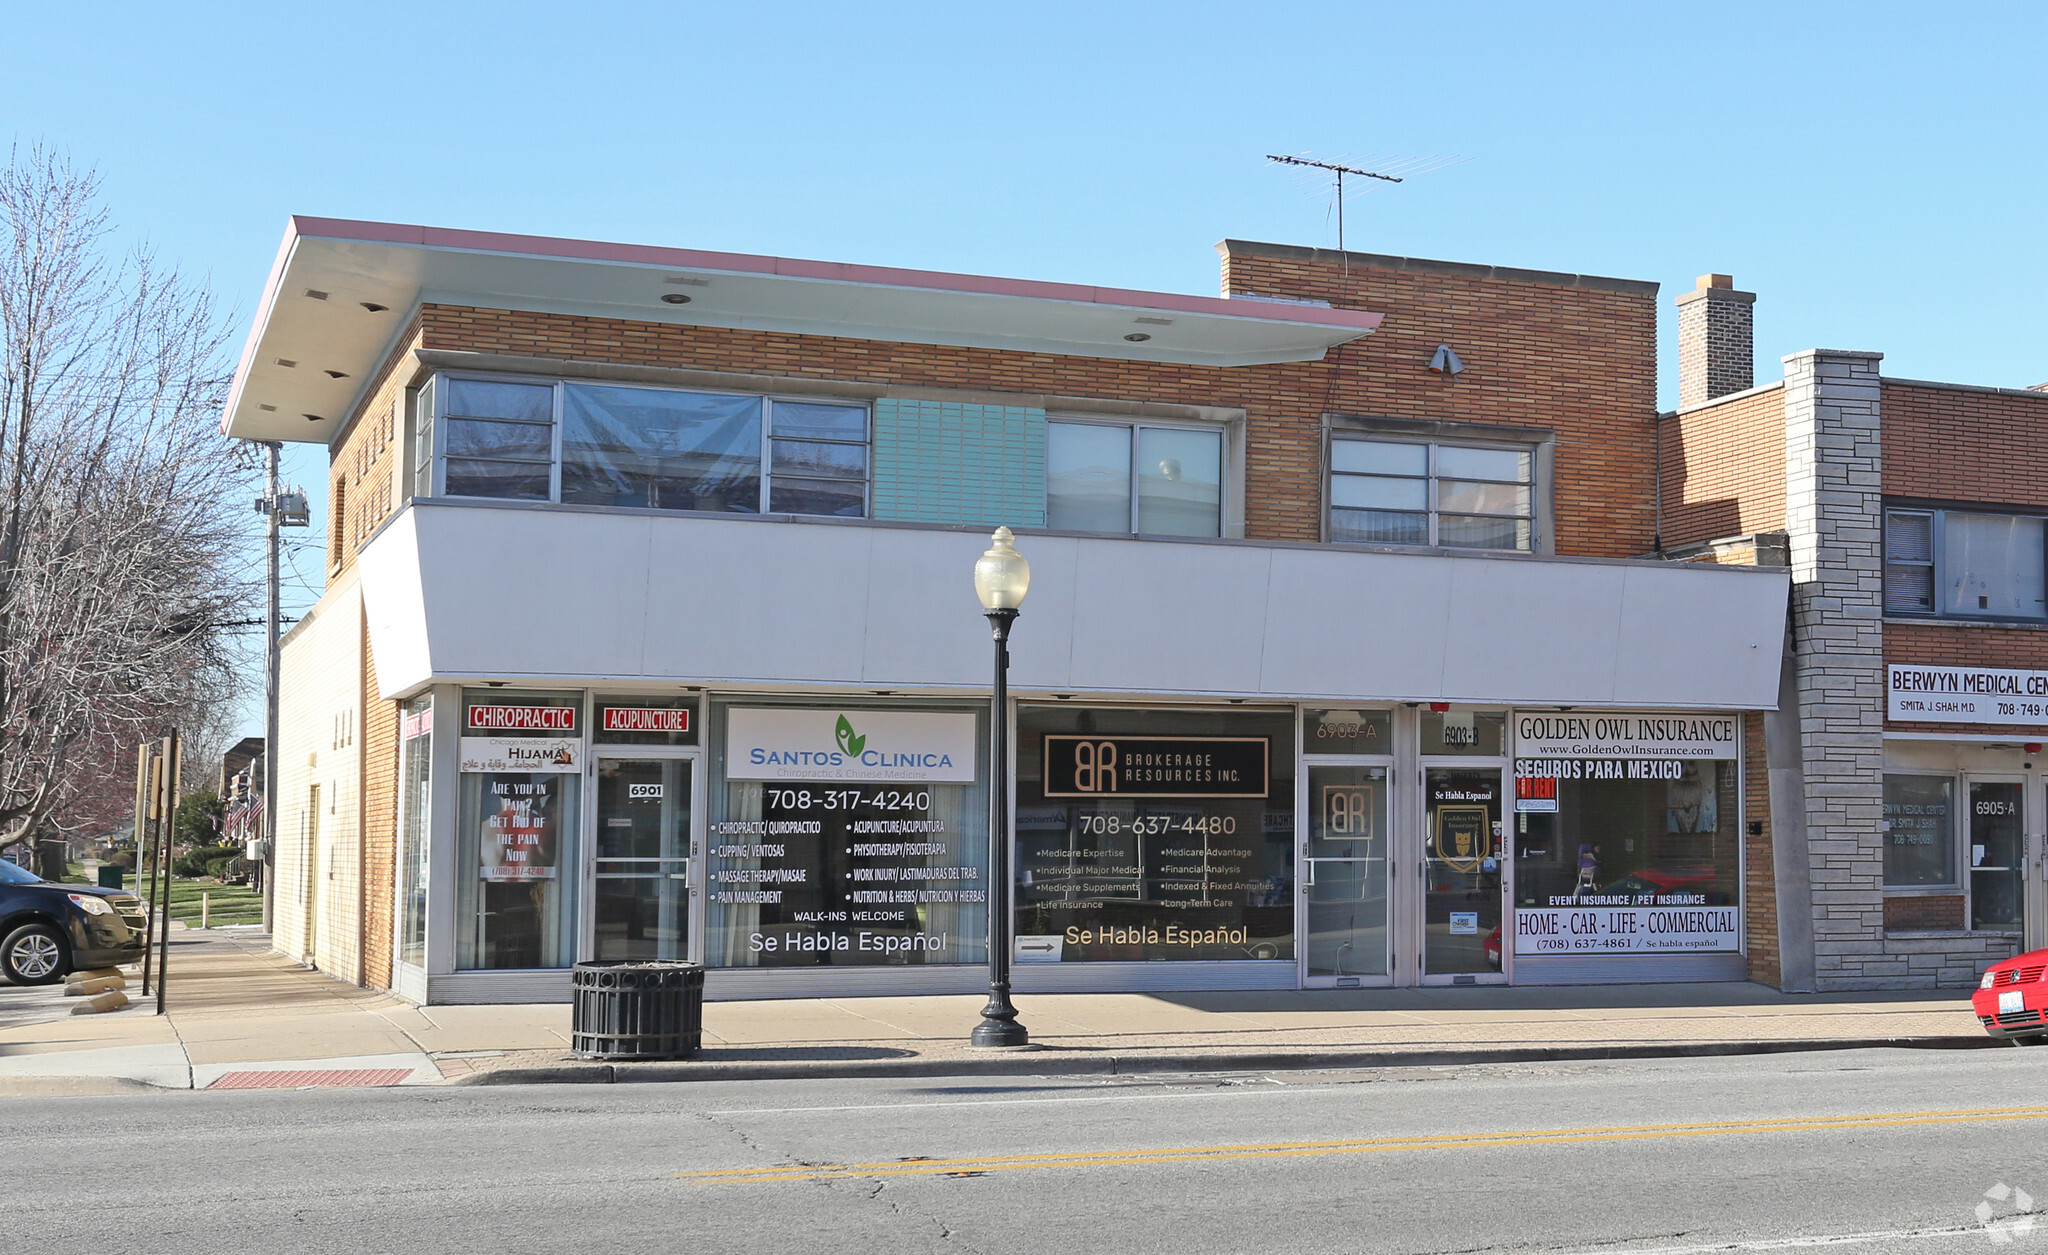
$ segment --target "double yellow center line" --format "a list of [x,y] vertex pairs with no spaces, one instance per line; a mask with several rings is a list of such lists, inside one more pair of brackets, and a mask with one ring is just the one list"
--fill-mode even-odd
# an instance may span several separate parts
[[1409,1137],[1008,1155],[948,1159],[910,1158],[868,1163],[800,1164],[676,1173],[677,1178],[706,1185],[844,1178],[969,1175],[1047,1168],[1083,1168],[1418,1151],[1479,1149],[1670,1138],[1894,1128],[1943,1124],[2048,1119],[2048,1106],[1772,1118],[1718,1122],[1490,1132]]

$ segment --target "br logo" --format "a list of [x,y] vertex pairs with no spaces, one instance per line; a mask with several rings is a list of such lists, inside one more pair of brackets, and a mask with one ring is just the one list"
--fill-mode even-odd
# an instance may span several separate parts
[[2008,1244],[2032,1232],[2038,1220],[2033,1213],[2034,1200],[2027,1192],[2001,1182],[1988,1189],[1973,1211],[1977,1220],[1984,1225],[1986,1234],[1994,1244]]
[[842,714],[838,718],[835,728],[835,739],[841,751],[849,757],[858,758],[865,748],[866,736],[857,734],[847,717]]

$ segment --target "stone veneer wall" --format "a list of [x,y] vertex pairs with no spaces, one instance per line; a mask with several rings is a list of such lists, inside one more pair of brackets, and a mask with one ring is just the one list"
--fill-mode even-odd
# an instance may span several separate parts
[[1806,846],[1810,870],[1814,985],[1819,990],[1973,985],[1985,964],[2010,953],[2008,936],[1957,932],[1887,933],[1883,874],[1882,780],[1885,697],[1883,684],[1881,354],[1813,349],[1785,358],[1786,522],[1790,538],[1795,684],[1801,717],[1799,759],[1804,775]]
[[1786,522],[1790,540],[1793,630],[1813,919],[1814,973],[1818,989],[1855,988],[1906,975],[1906,964],[1883,956],[1882,793],[1883,752],[1880,354],[1813,350],[1785,357]]

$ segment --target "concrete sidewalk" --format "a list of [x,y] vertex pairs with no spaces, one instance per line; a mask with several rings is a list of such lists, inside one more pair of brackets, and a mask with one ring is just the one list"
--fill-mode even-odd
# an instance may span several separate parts
[[0,987],[0,1093],[101,1092],[143,1085],[169,1089],[275,1087],[300,1084],[413,1084],[752,1078],[770,1076],[1117,1073],[1358,1066],[1753,1052],[1880,1045],[1963,1048],[1990,1045],[1961,991],[1789,997],[1755,984],[1027,996],[1017,1002],[1039,1050],[976,1052],[964,1045],[983,998],[954,996],[711,1003],[705,1009],[705,1049],[688,1062],[608,1065],[575,1060],[568,1054],[570,1011],[566,1005],[415,1007],[395,997],[347,985],[274,954],[261,933],[173,931],[167,1016],[155,1017],[152,997],[118,1012],[78,1017],[48,991]]

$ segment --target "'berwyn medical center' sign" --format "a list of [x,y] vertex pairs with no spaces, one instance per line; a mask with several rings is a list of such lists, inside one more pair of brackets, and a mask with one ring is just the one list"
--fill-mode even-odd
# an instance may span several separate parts
[[2048,671],[1886,664],[1887,718],[1897,721],[2024,725],[2048,725]]

